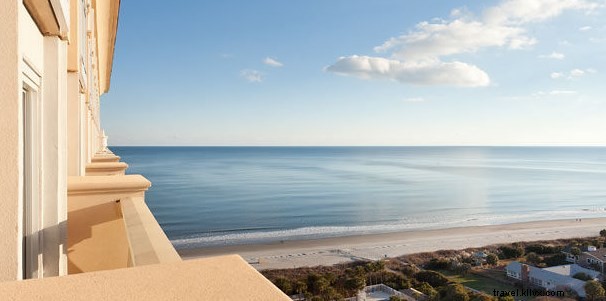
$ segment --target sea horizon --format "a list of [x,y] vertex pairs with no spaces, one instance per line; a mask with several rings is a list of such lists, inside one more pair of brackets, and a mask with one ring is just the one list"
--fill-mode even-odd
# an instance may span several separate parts
[[502,224],[533,221],[606,216],[606,189],[599,184],[606,180],[606,173],[599,168],[606,164],[605,147],[589,146],[317,146],[136,146],[119,147],[113,146],[112,150],[130,164],[129,173],[141,173],[154,183],[146,195],[147,203],[176,248],[182,249],[265,243],[405,231]]

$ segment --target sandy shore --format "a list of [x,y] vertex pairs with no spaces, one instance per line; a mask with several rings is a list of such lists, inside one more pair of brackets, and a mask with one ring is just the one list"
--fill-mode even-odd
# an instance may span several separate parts
[[464,249],[470,247],[479,247],[492,244],[525,241],[547,240],[593,236],[597,236],[600,230],[606,228],[606,218],[583,219],[580,223],[574,219],[566,220],[543,221],[516,223],[512,224],[454,228],[437,230],[410,231],[381,234],[375,234],[311,240],[287,241],[280,243],[232,246],[201,249],[183,250],[178,251],[184,259],[190,259],[210,256],[230,254],[239,254],[256,268],[260,270],[264,269],[287,268],[306,266],[329,265],[363,259],[370,259],[374,260],[385,257],[392,257],[415,253],[449,249]]

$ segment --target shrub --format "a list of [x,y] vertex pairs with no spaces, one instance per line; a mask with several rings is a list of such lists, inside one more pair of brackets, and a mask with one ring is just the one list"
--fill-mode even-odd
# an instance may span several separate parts
[[445,291],[445,296],[444,300],[461,301],[468,301],[469,297],[465,288],[460,284],[449,284]]
[[566,264],[568,263],[566,259],[566,255],[562,253],[547,257],[544,257],[543,262],[548,266],[554,266]]
[[585,273],[581,272],[574,274],[573,277],[574,278],[584,281],[593,280],[593,277]]
[[415,274],[415,279],[416,279],[421,282],[426,282],[433,287],[437,287],[446,285],[448,282],[448,278],[445,277],[445,276],[438,272],[432,271],[421,271]]
[[562,248],[558,246],[559,247],[549,245],[537,244],[532,244],[525,247],[525,252],[528,253],[533,252],[540,255],[551,254],[559,253],[562,249]]
[[289,295],[292,293],[292,286],[291,281],[286,278],[282,277],[278,277],[280,278],[275,279],[274,283],[276,286],[277,287],[286,294]]
[[524,254],[524,249],[520,246],[514,246],[510,247],[506,246],[502,246],[498,248],[500,252],[499,257],[501,259],[505,259],[518,258],[523,256]]
[[491,265],[497,265],[498,263],[498,256],[497,256],[494,254],[488,254],[487,259],[486,257],[486,262]]
[[526,254],[526,261],[535,265],[538,265],[542,260],[542,258],[540,256],[533,252]]
[[448,260],[441,258],[433,258],[425,265],[426,269],[435,270],[447,270],[450,266],[450,264]]

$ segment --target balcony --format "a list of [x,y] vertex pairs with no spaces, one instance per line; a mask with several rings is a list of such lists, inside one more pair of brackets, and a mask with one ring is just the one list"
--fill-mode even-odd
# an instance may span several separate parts
[[95,272],[33,280],[8,282],[0,283],[0,295],[3,300],[98,300],[102,301],[113,300],[254,300],[265,301],[282,300],[286,301],[290,299],[240,257],[236,255],[231,255],[165,264],[158,264],[132,268]]
[[139,175],[118,175],[114,176],[98,176],[68,177],[68,272],[71,274],[128,267],[149,264],[177,262],[182,261],[144,202],[144,193],[151,185],[150,181]]
[[[141,175],[90,175],[87,167],[87,176],[68,177],[68,215],[67,230],[68,276],[6,283],[0,283],[0,295],[13,299],[60,299],[77,299],[85,295],[87,299],[106,299],[143,300],[152,299],[199,300],[291,300],[240,257],[235,255],[183,261],[178,254],[145,203],[145,193],[152,184]],[[90,164],[114,164],[122,162],[103,158]]]

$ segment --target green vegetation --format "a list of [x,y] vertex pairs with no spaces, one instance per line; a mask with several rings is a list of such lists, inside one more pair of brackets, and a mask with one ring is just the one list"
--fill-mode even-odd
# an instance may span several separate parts
[[498,256],[494,254],[489,254],[486,259],[487,264],[492,265],[497,265],[499,260]]
[[[565,246],[571,246],[573,254],[580,254],[583,246],[603,246],[604,237],[577,240],[560,240],[487,246],[480,249],[468,249],[460,251],[448,250],[408,255],[386,261],[360,262],[331,266],[278,270],[267,270],[261,272],[287,295],[303,294],[307,300],[321,301],[326,300],[339,300],[356,295],[358,291],[368,285],[382,283],[397,290],[413,287],[428,296],[427,301],[459,300],[464,301],[512,301],[512,297],[492,297],[493,291],[511,291],[517,288],[508,284],[502,267],[511,260],[522,260],[539,267],[567,264],[566,255],[561,252]],[[593,280],[587,282],[586,289],[589,300],[602,300],[605,294],[606,281],[603,285]],[[486,253],[485,262],[491,269],[480,269],[473,267],[482,264],[481,252]],[[591,277],[581,272],[573,276],[581,280],[589,280]],[[559,300],[549,297],[542,297],[535,300]],[[529,297],[517,297],[516,300],[534,300]],[[500,260],[509,259],[499,267]],[[486,293],[474,293],[466,288]],[[599,235],[606,235],[605,228]],[[574,298],[574,293],[566,295]],[[395,297],[390,299],[396,301],[399,299]]]
[[591,280],[592,281],[587,281],[584,287],[586,292],[587,298],[588,300],[592,301],[605,296],[606,292],[602,285],[597,281]]
[[526,254],[525,259],[527,260],[525,261],[534,265],[539,265],[543,260],[543,258],[533,252]]
[[573,277],[574,278],[584,281],[593,280],[593,277],[585,273],[581,272],[574,274]]
[[510,247],[508,246],[503,246],[499,247],[499,251],[500,251],[499,255],[499,259],[515,259],[519,258],[523,256],[525,252],[524,248],[517,244],[515,244]]
[[437,287],[446,285],[448,282],[448,278],[445,277],[445,276],[438,272],[434,271],[422,271],[415,274],[415,279],[421,282],[425,282],[432,286],[433,287]]

